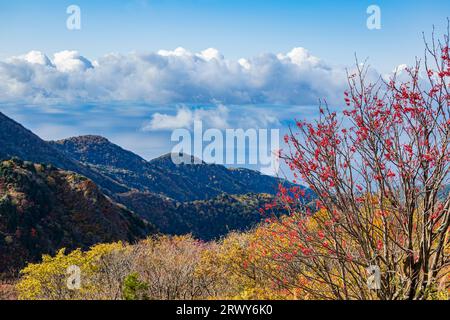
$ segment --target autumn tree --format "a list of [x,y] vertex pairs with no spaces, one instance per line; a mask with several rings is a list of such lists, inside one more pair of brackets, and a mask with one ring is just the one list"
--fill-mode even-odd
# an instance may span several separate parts
[[[281,154],[297,179],[305,183],[316,193],[316,203],[305,205],[302,201],[304,190],[281,188],[278,203],[290,211],[292,217],[271,223],[261,239],[262,246],[271,249],[270,259],[284,261],[285,269],[301,277],[285,283],[287,289],[302,289],[314,298],[335,299],[426,299],[435,297],[448,282],[444,280],[447,275],[450,261],[449,254],[450,197],[448,193],[450,155],[449,151],[450,133],[449,85],[450,74],[449,38],[448,33],[442,40],[435,39],[434,32],[430,43],[425,42],[426,56],[412,67],[401,70],[388,79],[383,77],[373,83],[369,81],[369,66],[357,63],[354,73],[348,72],[348,89],[345,93],[346,108],[334,111],[325,102],[321,105],[319,118],[313,122],[299,121],[284,139],[290,147]],[[381,270],[381,288],[372,291],[367,284],[367,268],[372,266]],[[291,245],[282,247],[274,239],[275,235],[287,239]]]
[[[63,248],[54,256],[44,255],[41,263],[30,264],[21,271],[21,278],[17,285],[19,299],[30,300],[111,300],[134,299],[173,300],[206,299],[213,295],[222,276],[214,270],[206,270],[200,265],[204,252],[211,249],[213,245],[196,240],[189,236],[160,236],[148,238],[132,245],[122,243],[102,244],[94,246],[87,251],[77,249],[67,254]],[[67,286],[69,266],[77,266],[80,271],[80,288],[73,289]]]

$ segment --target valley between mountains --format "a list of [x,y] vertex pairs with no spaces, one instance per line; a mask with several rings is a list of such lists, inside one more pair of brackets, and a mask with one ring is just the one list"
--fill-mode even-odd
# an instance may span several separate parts
[[0,112],[0,273],[13,273],[28,263],[38,261],[42,254],[53,254],[62,247],[71,250],[78,248],[86,249],[95,244],[122,240],[130,243],[154,234],[182,235],[191,233],[195,238],[206,241],[217,239],[233,231],[244,231],[252,228],[264,219],[258,210],[272,201],[280,183],[290,185],[287,181],[246,169],[230,169],[220,165],[203,163],[199,164],[188,163],[194,159],[186,155],[186,162],[179,165],[173,164],[170,154],[148,161],[131,152],[124,149],[99,136],[84,136],[49,142],[45,141],[13,120]]

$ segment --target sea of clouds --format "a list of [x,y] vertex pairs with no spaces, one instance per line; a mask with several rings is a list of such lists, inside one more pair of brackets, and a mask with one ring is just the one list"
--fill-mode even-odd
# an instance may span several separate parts
[[[233,60],[227,59],[217,50],[211,48],[196,54],[180,47],[172,51],[163,50],[153,53],[109,54],[95,60],[89,60],[76,51],[61,51],[50,56],[38,51],[32,51],[26,54],[9,58],[0,62],[0,103],[61,104],[96,102],[139,101],[156,104],[177,103],[266,104],[305,105],[317,104],[319,98],[326,99],[331,103],[342,103],[342,94],[346,87],[346,72],[344,68],[332,66],[312,55],[306,49],[298,47],[287,53],[275,54],[267,53],[252,58]],[[189,118],[196,117],[182,112],[179,117]]]

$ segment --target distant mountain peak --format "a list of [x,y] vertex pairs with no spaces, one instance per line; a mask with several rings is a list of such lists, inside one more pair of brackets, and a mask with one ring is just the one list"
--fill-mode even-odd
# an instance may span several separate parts
[[50,142],[44,141],[9,118],[0,116],[0,159],[8,159],[14,156],[35,162],[52,164],[59,168],[76,172],[88,177],[100,186],[104,192],[113,197],[118,193],[123,193],[135,190],[142,192],[149,192],[162,195],[180,201],[204,200],[214,198],[222,193],[235,194],[261,193],[276,194],[280,182],[290,184],[282,179],[261,174],[260,172],[248,169],[230,169],[220,164],[208,164],[185,153],[181,154],[182,162],[178,165],[173,162],[173,153],[167,153],[153,160],[147,161],[130,151],[126,150],[111,142],[107,138],[96,135],[87,135]]
[[55,147],[67,155],[74,158],[79,162],[109,167],[115,167],[123,169],[141,170],[139,169],[146,164],[146,160],[131,152],[126,150],[111,142],[106,137],[95,135],[85,135],[49,142]]
[[174,160],[173,162],[174,159],[179,160],[179,164],[191,164],[206,165],[207,163],[196,157],[185,153],[168,153],[161,156],[151,160],[150,163],[155,164],[160,163],[164,163],[166,164],[171,163],[175,165]]
[[81,136],[77,136],[59,140],[55,141],[55,143],[65,143],[69,141],[75,143],[110,143],[110,141],[106,138],[102,136],[98,135],[83,135]]
[[[174,155],[169,153],[148,161],[98,135],[87,135],[50,142],[46,142],[13,120],[0,113],[0,160],[17,157],[32,163],[13,162],[4,164],[0,161],[0,205],[2,201],[1,192],[10,192],[5,188],[1,188],[7,182],[16,180],[17,190],[7,196],[16,196],[22,193],[37,198],[32,201],[34,207],[50,218],[39,224],[53,226],[59,231],[59,225],[52,225],[53,217],[59,224],[59,218],[69,221],[73,216],[69,210],[75,209],[82,214],[83,219],[94,219],[89,225],[98,226],[97,218],[104,222],[103,210],[97,211],[99,204],[111,211],[118,220],[125,222],[121,217],[130,216],[128,211],[111,203],[100,194],[104,192],[109,198],[121,203],[142,217],[156,223],[161,231],[176,234],[192,233],[201,238],[210,239],[222,235],[231,230],[250,227],[262,219],[257,209],[267,200],[265,195],[270,194],[274,196],[277,192],[279,184],[292,185],[285,180],[269,176],[250,169],[231,169],[219,164],[208,164],[184,153],[181,154],[182,164],[176,165],[173,161]],[[94,229],[83,232],[69,232],[69,236],[89,233],[89,241],[98,236],[98,230]],[[1,238],[2,230],[0,227],[0,266],[2,261]],[[58,211],[48,211],[48,205],[53,204]],[[72,223],[63,223],[67,228],[71,228]],[[53,165],[54,169],[45,165],[41,167],[41,163]],[[130,222],[130,226],[140,227],[135,223]],[[16,171],[11,171],[10,166],[17,167]],[[101,223],[106,229],[109,223]],[[117,227],[113,221],[110,228]],[[90,179],[81,179],[78,174]],[[13,234],[14,228],[6,232]],[[1,181],[2,172],[6,179]],[[23,217],[36,217],[32,214]],[[52,230],[43,233],[53,234]],[[96,189],[95,183],[102,189]],[[103,237],[98,242],[107,239]],[[43,199],[40,195],[47,195]],[[9,257],[14,256],[14,251]]]

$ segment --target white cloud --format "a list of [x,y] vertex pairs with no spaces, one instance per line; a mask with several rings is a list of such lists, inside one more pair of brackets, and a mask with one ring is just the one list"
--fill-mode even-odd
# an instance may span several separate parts
[[278,54],[277,57],[281,60],[287,60],[294,64],[299,65],[297,66],[313,67],[318,67],[321,61],[316,57],[312,56],[309,52],[309,51],[304,48],[298,47],[299,48],[295,48],[285,55],[283,54]]
[[153,114],[152,118],[149,124],[144,127],[144,131],[172,130],[180,128],[191,128],[195,121],[202,121],[206,126],[221,129],[229,128],[228,121],[228,117],[229,111],[227,107],[220,105],[213,109],[190,109],[184,106],[178,109],[176,114],[172,115],[157,113]]
[[242,58],[238,60],[238,62],[244,69],[249,70],[251,68],[251,64],[250,63],[247,59]]
[[213,48],[210,48],[203,51],[199,54],[196,55],[207,61],[210,61],[214,59],[219,61],[224,59],[224,57],[218,50]]
[[152,115],[150,120],[143,128],[144,131],[169,131],[181,128],[192,129],[195,121],[201,121],[203,125],[204,129],[209,128],[213,128],[221,130],[226,129],[233,129],[240,128],[244,129],[253,128],[263,128],[280,127],[281,123],[277,115],[277,110],[261,106],[247,106],[243,108],[240,106],[225,106],[220,104],[213,108],[191,108],[184,106],[178,108],[175,114],[171,113],[170,114],[157,112]]
[[392,72],[393,73],[397,73],[405,71],[408,67],[406,64],[401,64],[397,66]]
[[256,57],[236,60],[226,59],[218,50],[210,48],[199,53],[193,53],[183,48],[178,48],[172,51],[162,50],[156,53],[141,54],[137,53],[122,54],[108,54],[94,61],[90,61],[75,51],[64,51],[55,53],[51,59],[41,52],[33,51],[25,55],[12,58],[0,63],[0,102],[22,102],[43,104],[84,102],[135,101],[150,103],[213,103],[218,102],[226,104],[292,104],[299,105],[316,104],[319,98],[325,98],[332,103],[342,103],[342,93],[346,87],[345,72],[343,68],[334,67],[313,56],[305,48],[296,48],[287,53],[275,54],[264,54]]
[[186,108],[182,108],[178,110],[177,114],[173,116],[171,115],[156,113],[152,116],[152,120],[150,122],[144,129],[145,130],[153,131],[160,130],[170,130],[178,128],[186,128],[190,127],[193,121],[193,116],[192,111]]
[[192,53],[181,47],[179,47],[172,51],[164,50],[162,50],[158,51],[158,54],[165,57],[169,57],[173,56],[178,57],[191,57],[193,56]]
[[31,64],[37,64],[47,66],[53,66],[49,58],[44,54],[38,51],[30,51],[29,53],[17,57],[13,57],[11,60],[12,63],[14,63],[14,60],[27,62]]
[[80,55],[77,51],[66,51],[59,52],[54,54],[54,58],[53,60],[56,67],[59,71],[66,72],[78,72],[85,71],[93,67],[92,63],[88,60]]

